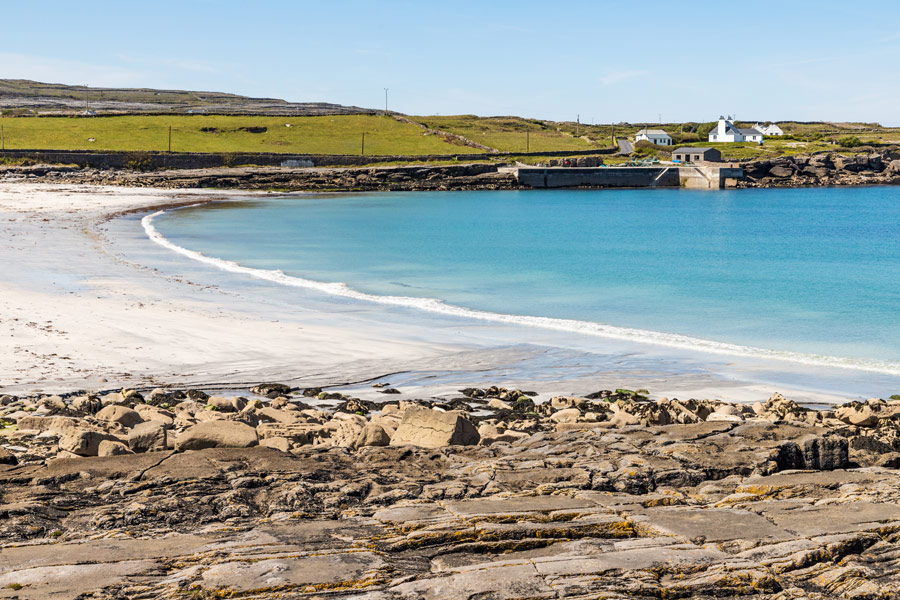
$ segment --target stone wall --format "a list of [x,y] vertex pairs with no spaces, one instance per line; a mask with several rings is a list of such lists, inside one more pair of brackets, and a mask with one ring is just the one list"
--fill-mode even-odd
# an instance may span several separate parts
[[399,162],[446,161],[451,160],[468,161],[517,156],[577,156],[614,154],[617,150],[612,148],[594,150],[528,153],[466,153],[443,155],[331,155],[264,153],[177,153],[155,152],[109,152],[54,150],[0,150],[0,158],[31,160],[38,163],[69,164],[101,169],[123,169],[147,171],[166,169],[199,169],[253,165],[266,166],[291,166],[300,165],[321,167],[336,166],[358,166],[378,163]]

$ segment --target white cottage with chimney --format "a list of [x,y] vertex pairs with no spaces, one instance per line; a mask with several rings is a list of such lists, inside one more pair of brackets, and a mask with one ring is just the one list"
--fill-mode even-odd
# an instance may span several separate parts
[[762,144],[764,137],[764,133],[756,128],[737,128],[733,123],[730,118],[720,117],[716,128],[709,132],[708,142],[752,142]]

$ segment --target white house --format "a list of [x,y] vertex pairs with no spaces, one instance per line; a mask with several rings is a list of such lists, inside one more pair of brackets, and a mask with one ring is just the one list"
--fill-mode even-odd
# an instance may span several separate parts
[[658,129],[643,129],[638,131],[635,138],[635,142],[648,141],[654,144],[662,146],[669,146],[673,143],[672,139],[665,131]]
[[713,142],[751,142],[763,144],[764,133],[758,129],[750,128],[741,129],[736,127],[731,120],[720,116],[717,127],[713,130],[709,132],[708,141]]
[[784,135],[783,130],[776,124],[772,123],[768,125],[761,125],[757,123],[754,127],[765,135],[772,136],[779,136]]

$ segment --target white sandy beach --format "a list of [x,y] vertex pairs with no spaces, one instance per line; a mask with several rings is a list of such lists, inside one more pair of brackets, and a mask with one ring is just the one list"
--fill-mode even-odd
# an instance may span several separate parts
[[[270,380],[312,385],[353,384],[360,396],[375,398],[366,381],[386,375],[407,394],[450,394],[463,384],[496,384],[534,389],[543,393],[587,393],[601,388],[648,387],[654,396],[703,397],[749,402],[764,400],[777,390],[805,402],[841,402],[869,391],[828,393],[828,381],[792,386],[772,384],[772,367],[732,357],[689,357],[675,351],[449,317],[331,297],[318,292],[289,290],[200,264],[153,244],[144,236],[136,218],[109,220],[109,216],[125,211],[252,194],[69,186],[5,182],[0,185],[0,392],[57,391],[180,384],[236,386]],[[870,381],[871,375],[838,373],[845,388],[848,380]],[[811,370],[797,380],[816,378]],[[786,373],[797,369],[780,365]]]

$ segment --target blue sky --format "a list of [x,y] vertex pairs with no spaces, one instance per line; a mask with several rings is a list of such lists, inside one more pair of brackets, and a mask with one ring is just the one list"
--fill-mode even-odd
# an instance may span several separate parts
[[411,114],[517,115],[560,120],[580,118],[586,122],[662,121],[712,120],[722,113],[733,113],[740,119],[783,120],[865,120],[900,126],[900,2],[889,0],[858,2],[821,0],[671,1],[455,1],[265,1],[192,0],[141,2],[2,2],[0,77],[92,85],[213,90],[302,101],[324,101],[378,108],[384,105],[384,88],[389,87],[389,108]]

